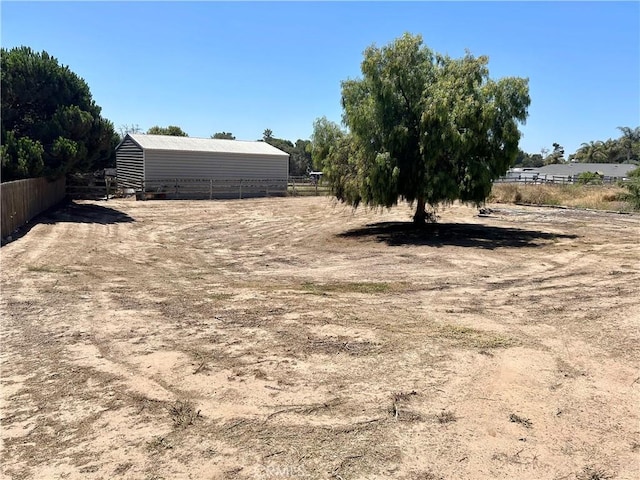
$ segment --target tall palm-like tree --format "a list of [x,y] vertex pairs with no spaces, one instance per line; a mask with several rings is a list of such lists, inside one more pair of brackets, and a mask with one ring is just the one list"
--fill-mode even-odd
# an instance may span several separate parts
[[633,128],[629,127],[617,127],[622,133],[621,142],[626,154],[626,159],[628,163],[631,160],[636,144],[640,143],[640,127]]
[[604,142],[600,141],[592,141],[588,142],[582,143],[580,149],[581,157],[585,163],[606,163],[608,156],[605,147]]

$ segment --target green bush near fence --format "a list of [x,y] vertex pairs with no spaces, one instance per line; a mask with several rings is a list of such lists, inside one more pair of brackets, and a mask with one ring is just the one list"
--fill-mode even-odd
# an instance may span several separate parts
[[584,172],[578,175],[578,183],[582,185],[603,185],[603,180],[602,175],[595,172]]
[[628,192],[625,199],[628,203],[630,203],[635,210],[640,210],[640,167],[639,167],[630,172],[629,177],[630,180],[623,185]]

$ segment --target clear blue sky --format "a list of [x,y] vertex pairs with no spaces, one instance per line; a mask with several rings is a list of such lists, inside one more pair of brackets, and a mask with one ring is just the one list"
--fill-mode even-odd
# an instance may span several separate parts
[[114,125],[137,124],[145,130],[154,125],[179,125],[191,136],[206,137],[217,131],[231,131],[238,139],[257,140],[268,127],[276,137],[293,140],[310,138],[314,119],[322,116],[341,122],[340,81],[359,76],[363,49],[374,43],[380,47],[405,33],[422,34],[426,46],[458,58],[468,49],[475,55],[489,55],[491,77],[516,76],[529,77],[532,102],[520,147],[533,154],[558,141],[569,155],[584,142],[619,137],[618,126],[640,127],[640,2],[239,2],[1,2],[2,47],[7,48],[23,45],[46,51],[87,81],[94,99]]

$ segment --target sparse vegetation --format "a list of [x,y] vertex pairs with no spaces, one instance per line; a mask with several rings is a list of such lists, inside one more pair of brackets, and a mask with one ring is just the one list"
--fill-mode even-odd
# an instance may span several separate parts
[[578,175],[578,184],[583,185],[602,185],[603,182],[602,175],[595,172],[584,172]]
[[423,472],[413,472],[406,480],[444,480],[444,477],[435,473],[431,469]]
[[436,416],[438,423],[443,424],[449,423],[457,421],[457,418],[454,412],[448,410],[444,410],[440,412],[439,412]]
[[525,428],[531,428],[532,426],[532,422],[527,418],[522,417],[516,414],[512,413],[509,417],[510,422],[522,424]]
[[200,417],[200,410],[196,411],[194,403],[188,400],[178,400],[168,408],[170,414],[175,428],[185,428],[195,423]]
[[155,454],[163,452],[167,450],[173,449],[173,445],[166,437],[162,436],[155,436],[151,441],[147,442],[147,449]]
[[609,480],[614,478],[614,475],[601,468],[590,465],[584,467],[583,471],[576,475],[577,480]]
[[409,392],[400,392],[392,394],[392,405],[388,411],[396,420],[408,422],[417,421],[422,421],[422,416],[418,413],[406,407],[411,400],[411,399],[417,395],[417,391],[413,391]]
[[515,339],[506,337],[498,333],[485,331],[469,327],[450,324],[445,324],[437,327],[435,331],[436,336],[454,341],[457,345],[469,348],[477,348],[483,350],[495,348],[504,348],[513,346],[518,343]]
[[634,210],[640,210],[640,166],[630,173],[630,181],[624,184],[624,188],[626,188],[627,192],[623,197],[627,202],[629,202]]
[[307,282],[302,285],[303,290],[315,294],[323,294],[336,292],[345,293],[361,293],[365,294],[386,293],[397,288],[387,283],[381,282],[346,282],[324,283],[317,283]]
[[46,273],[71,274],[71,272],[67,269],[49,265],[27,265],[27,270],[31,272]]
[[498,203],[512,203],[530,205],[564,206],[568,207],[601,210],[629,211],[633,209],[633,205],[624,188],[616,185],[597,186],[593,185],[528,185],[513,183],[494,184],[488,201]]
[[[13,478],[63,477],[130,478],[257,478],[273,473],[283,478],[356,478],[443,479],[493,477],[533,480],[554,475],[573,479],[589,459],[594,463],[616,451],[615,463],[595,463],[629,479],[638,439],[632,403],[640,381],[633,367],[640,350],[630,323],[639,301],[634,292],[640,216],[494,205],[487,218],[477,218],[477,209],[454,204],[443,210],[439,226],[394,244],[375,232],[352,238],[342,232],[378,224],[410,224],[414,209],[404,204],[391,211],[351,210],[318,198],[271,198],[246,201],[156,203],[111,199],[108,207],[134,217],[136,222],[110,224],[98,209],[89,209],[88,219],[69,225],[69,213],[57,214],[2,250],[3,385],[0,389],[2,408],[3,475]],[[71,276],[29,270],[29,266],[71,271]],[[511,411],[534,426],[508,422]]]

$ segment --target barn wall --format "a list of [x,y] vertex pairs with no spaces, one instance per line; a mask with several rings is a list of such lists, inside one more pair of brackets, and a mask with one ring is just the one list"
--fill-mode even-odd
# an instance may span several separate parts
[[126,138],[121,144],[116,151],[116,157],[117,179],[119,187],[126,187],[140,189],[144,175],[144,154],[143,149],[139,146],[130,138]]
[[145,154],[145,180],[184,178],[201,179],[258,179],[281,180],[286,183],[288,176],[288,156],[283,156],[235,154],[212,152],[202,152],[147,150]]

